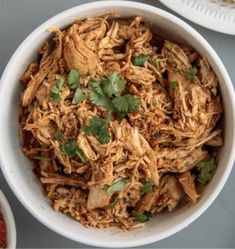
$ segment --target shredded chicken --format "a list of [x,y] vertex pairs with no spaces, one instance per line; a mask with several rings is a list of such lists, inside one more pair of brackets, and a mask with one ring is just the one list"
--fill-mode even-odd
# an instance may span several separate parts
[[57,28],[48,30],[53,33],[53,39],[47,41],[39,51],[38,60],[31,63],[20,80],[25,88],[21,97],[20,119],[23,153],[34,163],[34,169],[54,209],[72,217],[85,226],[91,226],[101,228],[116,226],[122,229],[129,230],[142,226],[138,222],[146,221],[148,215],[153,216],[164,210],[171,212],[185,200],[194,205],[199,199],[199,191],[202,187],[198,182],[200,167],[216,162],[216,150],[223,145],[222,130],[217,126],[222,114],[222,106],[218,86],[218,80],[208,61],[189,46],[161,38],[160,34],[155,34],[147,24],[139,17],[128,19],[117,18],[114,14],[108,14],[103,16],[77,20],[70,26],[62,31]]
[[194,178],[189,171],[184,173],[183,173],[178,176],[178,179],[182,186],[185,192],[188,196],[194,205],[197,201],[197,199],[199,196],[195,187],[194,180],[195,176]]

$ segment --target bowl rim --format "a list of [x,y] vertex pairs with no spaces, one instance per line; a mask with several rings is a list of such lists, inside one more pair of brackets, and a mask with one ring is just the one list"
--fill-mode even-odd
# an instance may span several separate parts
[[[152,14],[160,16],[166,19],[169,19],[179,26],[185,31],[195,38],[208,52],[222,72],[223,78],[226,83],[226,86],[229,91],[229,96],[232,104],[231,108],[235,117],[235,96],[233,86],[228,74],[221,60],[207,41],[191,26],[176,16],[156,7],[146,4],[130,1],[124,1],[120,0],[118,1],[104,1],[92,2],[76,6],[63,11],[50,18],[39,26],[27,36],[19,46],[11,57],[1,77],[0,92],[1,97],[3,83],[6,83],[8,75],[10,72],[15,57],[17,57],[38,34],[44,32],[48,27],[53,25],[53,23],[57,23],[65,17],[73,13],[104,7],[126,7],[141,11],[151,12]],[[136,238],[130,241],[122,241],[116,242],[110,245],[106,241],[98,242],[86,236],[82,237],[75,237],[54,224],[53,224],[42,215],[36,212],[30,205],[30,204],[18,190],[13,180],[6,170],[7,166],[3,164],[4,153],[0,152],[0,164],[4,176],[13,192],[23,205],[36,219],[49,228],[57,233],[74,241],[94,246],[115,248],[116,247],[131,247],[144,245],[158,241],[168,237],[176,233],[186,227],[194,221],[209,207],[219,194],[227,180],[232,169],[235,156],[235,138],[233,133],[233,144],[231,149],[231,153],[222,178],[221,178],[213,192],[209,196],[207,200],[201,205],[199,209],[190,216],[166,231],[159,234],[157,238],[153,234],[144,238]]]
[[0,212],[3,216],[5,222],[7,234],[7,239],[11,238],[10,239],[10,241],[7,240],[7,248],[11,248],[14,249],[16,246],[16,227],[14,217],[9,203],[2,191],[0,189]]

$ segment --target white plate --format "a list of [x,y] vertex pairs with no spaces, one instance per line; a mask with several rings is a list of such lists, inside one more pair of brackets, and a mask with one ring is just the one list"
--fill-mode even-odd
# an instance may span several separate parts
[[224,2],[226,1],[220,0],[163,0],[158,0],[172,10],[184,17],[195,23],[212,30],[227,34],[235,35],[235,4],[229,3]]

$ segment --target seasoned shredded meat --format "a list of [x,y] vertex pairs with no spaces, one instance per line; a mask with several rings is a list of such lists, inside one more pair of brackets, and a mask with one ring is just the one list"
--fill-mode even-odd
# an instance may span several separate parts
[[20,121],[22,136],[22,151],[33,162],[35,171],[54,209],[72,217],[85,226],[103,228],[114,226],[128,230],[140,227],[152,216],[164,210],[170,212],[184,202],[195,204],[203,193],[198,191],[212,178],[217,160],[217,148],[223,145],[222,130],[217,126],[222,113],[222,107],[217,78],[206,59],[189,46],[162,39],[160,35],[153,32],[148,24],[139,17],[127,19],[118,18],[113,14],[76,21],[63,31],[57,28],[50,29],[54,38],[46,42],[40,50],[38,60],[31,63],[20,80],[25,87],[21,100],[20,111]]

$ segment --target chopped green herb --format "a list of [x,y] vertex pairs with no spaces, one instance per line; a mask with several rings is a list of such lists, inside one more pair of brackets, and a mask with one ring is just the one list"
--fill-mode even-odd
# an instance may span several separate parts
[[100,118],[97,116],[93,116],[90,121],[88,125],[84,125],[82,128],[85,134],[88,135],[92,135],[90,134],[96,135],[100,143],[103,144],[109,142],[111,139],[111,137],[109,133],[108,127],[110,120],[108,119],[104,119]]
[[146,61],[149,60],[150,57],[147,55],[140,55],[138,56],[134,56],[132,57],[132,61],[133,65],[138,66],[143,66]]
[[90,101],[94,104],[98,106],[101,106],[107,109],[108,110],[112,110],[113,108],[112,102],[111,101],[107,95],[104,92],[100,84],[93,80],[89,82],[89,87],[92,91],[90,93]]
[[141,213],[134,211],[133,210],[132,214],[136,219],[137,221],[141,222],[145,222],[149,220],[149,215],[146,213]]
[[122,76],[116,72],[114,72],[111,74],[106,78],[102,80],[101,85],[102,83],[102,88],[105,94],[107,94],[108,97],[116,96],[120,96],[121,92],[125,89],[125,85],[126,83]]
[[36,156],[32,157],[36,160],[45,161],[49,161],[52,159],[48,158],[47,158],[39,156]]
[[73,156],[75,154],[76,148],[76,141],[73,139],[67,141],[62,145],[61,150],[64,155]]
[[103,133],[99,135],[98,138],[100,143],[103,144],[107,143],[111,140],[111,136],[109,134]]
[[152,192],[152,190],[153,184],[149,181],[145,180],[144,184],[141,190],[141,192],[146,193]]
[[195,67],[193,67],[188,71],[188,75],[187,73],[189,79],[194,82],[196,78],[197,70]]
[[74,96],[72,100],[72,104],[78,104],[84,100],[86,99],[86,95],[85,95],[83,90],[79,87],[78,86],[75,92]]
[[59,91],[61,90],[64,84],[65,79],[62,77],[61,78],[57,80],[56,84],[56,88],[57,87]]
[[80,148],[76,147],[75,154],[80,158],[82,162],[86,162],[87,161],[85,156],[84,153]]
[[90,94],[90,101],[97,106],[101,106],[105,108],[110,111],[114,111],[118,115],[119,119],[124,117],[129,113],[135,111],[138,107],[140,103],[139,97],[138,99],[129,94],[121,96],[121,94],[125,88],[126,83],[122,76],[115,72],[111,74],[106,78],[101,78],[99,83],[93,79],[89,81],[89,87],[91,91]]
[[69,84],[71,89],[76,89],[78,87],[79,83],[80,76],[78,71],[74,69],[71,69],[69,75]]
[[76,155],[80,158],[82,162],[86,162],[86,160],[85,156],[83,152],[76,144],[76,143],[75,139],[72,139],[67,141],[62,145],[61,150],[64,155],[72,156],[76,156]]
[[94,91],[98,94],[100,95],[104,95],[103,89],[102,89],[100,84],[96,81],[93,79],[92,78],[89,82],[89,88]]
[[60,92],[56,86],[54,86],[51,88],[50,95],[49,96],[51,101],[56,102],[58,102],[60,99]]
[[115,199],[110,205],[111,210],[112,209],[116,206],[119,201],[119,199]]
[[63,139],[63,133],[61,131],[57,131],[54,135],[55,139],[60,141],[61,140]]
[[95,92],[91,92],[90,95],[90,101],[94,104],[98,106],[101,106],[107,109],[108,110],[112,110],[113,108],[112,102],[110,100],[107,96],[103,95],[101,95]]
[[51,89],[49,96],[51,101],[56,102],[60,101],[61,97],[60,96],[60,92],[63,86],[64,82],[64,78],[62,77],[56,81],[56,83]]
[[177,82],[169,82],[169,89],[175,89],[177,85]]
[[125,116],[129,113],[134,111],[139,107],[140,103],[140,99],[138,98],[133,97],[132,95],[126,94],[126,95],[115,97],[112,101],[112,102],[114,106],[117,110],[120,117],[124,117]]
[[210,182],[216,170],[216,167],[214,158],[209,159],[211,160],[206,161],[202,161],[197,164],[197,168],[199,172],[199,175],[197,177],[197,181],[204,185]]
[[115,183],[108,188],[107,191],[108,194],[111,195],[116,192],[118,192],[122,190],[128,182],[128,181],[127,179],[123,179],[121,180],[120,180]]

